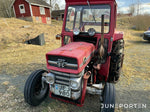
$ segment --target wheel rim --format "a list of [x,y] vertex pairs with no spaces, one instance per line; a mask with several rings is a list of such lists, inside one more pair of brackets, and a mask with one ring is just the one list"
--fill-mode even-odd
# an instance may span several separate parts
[[40,77],[37,81],[35,85],[34,92],[34,96],[38,99],[40,99],[45,96],[45,95],[47,91],[48,86],[45,82],[44,84],[44,88],[42,88],[41,78],[43,77]]

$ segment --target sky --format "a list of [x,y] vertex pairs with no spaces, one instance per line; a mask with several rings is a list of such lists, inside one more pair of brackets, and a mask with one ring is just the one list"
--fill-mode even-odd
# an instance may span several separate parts
[[[142,14],[149,13],[150,15],[150,0],[116,0],[118,5],[118,11],[125,13],[128,13],[129,9],[129,6],[133,4],[137,4],[135,6],[137,9],[137,5],[139,1],[140,6],[139,4],[140,9],[139,13]],[[135,13],[137,13],[136,11]]]
[[[141,3],[140,8],[140,12],[138,13],[144,14],[145,13],[149,13],[150,15],[150,0],[121,0],[116,0],[118,5],[118,12],[127,13],[128,13],[129,9],[129,6],[132,4],[137,4],[138,2],[139,1],[140,5]],[[57,0],[58,5],[59,3],[60,9],[64,9],[65,7],[65,0]]]

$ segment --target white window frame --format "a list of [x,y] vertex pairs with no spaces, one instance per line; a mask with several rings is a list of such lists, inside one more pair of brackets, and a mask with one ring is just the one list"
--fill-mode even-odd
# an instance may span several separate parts
[[50,21],[50,17],[47,17],[47,20]]
[[36,21],[39,21],[39,17],[37,15],[36,17]]
[[41,15],[45,15],[45,8],[44,7],[40,7],[40,13]]
[[[25,13],[25,8],[24,4],[20,4],[19,7],[20,13],[23,14]],[[23,7],[23,9],[20,8]]]

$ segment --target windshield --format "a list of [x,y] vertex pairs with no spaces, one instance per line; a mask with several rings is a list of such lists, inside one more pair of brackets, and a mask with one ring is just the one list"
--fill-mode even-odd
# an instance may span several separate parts
[[104,23],[105,21],[104,33],[108,33],[109,32],[110,20],[110,6],[108,5],[91,5],[91,10],[90,7],[87,5],[83,5],[81,6],[69,6],[68,9],[67,17],[66,21],[66,25],[65,30],[69,32],[69,31],[73,31],[74,28],[78,28],[81,32],[87,32],[89,28],[94,28],[97,33],[100,33],[101,31],[101,16],[104,15]]

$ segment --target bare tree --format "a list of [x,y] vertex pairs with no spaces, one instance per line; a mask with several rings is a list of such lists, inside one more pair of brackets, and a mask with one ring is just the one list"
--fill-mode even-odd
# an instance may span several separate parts
[[51,2],[51,0],[50,1],[50,5],[52,5]]
[[140,4],[141,6],[140,0],[137,0],[137,15],[141,14],[140,13]]
[[54,9],[55,10],[60,10],[60,8],[58,4],[56,2]]
[[135,4],[133,4],[129,6],[129,13],[133,15],[132,16],[134,15],[136,7],[135,8]]
[[57,4],[59,6],[57,3],[58,0],[50,0],[50,4],[52,8],[52,10],[55,10],[55,4]]
[[48,3],[50,3],[50,5],[52,8],[52,10],[59,10],[60,8],[58,4],[59,0],[42,0]]
[[12,17],[12,7],[10,6],[13,1],[14,0],[0,0],[0,14],[1,12],[0,16],[5,17]]

